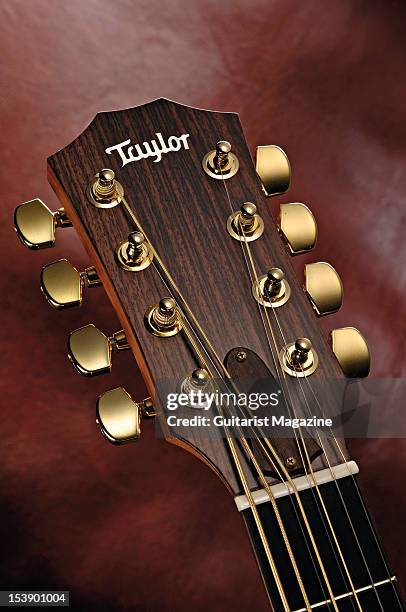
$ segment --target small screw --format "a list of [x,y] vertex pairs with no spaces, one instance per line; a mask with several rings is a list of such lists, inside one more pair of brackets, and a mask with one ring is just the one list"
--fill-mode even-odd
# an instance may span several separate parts
[[289,457],[285,459],[285,465],[289,468],[294,468],[297,462],[295,458],[293,457]]
[[238,351],[235,356],[235,359],[239,362],[243,362],[247,359],[247,355],[246,352],[242,351]]

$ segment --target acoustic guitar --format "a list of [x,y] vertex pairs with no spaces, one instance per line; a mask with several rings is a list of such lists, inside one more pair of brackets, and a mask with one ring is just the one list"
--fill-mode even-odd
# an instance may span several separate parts
[[151,396],[137,403],[123,387],[107,391],[97,399],[96,420],[107,441],[118,445],[138,440],[145,420],[155,422],[157,434],[193,453],[215,471],[229,491],[247,529],[272,609],[278,612],[342,611],[391,612],[405,609],[395,578],[389,566],[357,483],[358,464],[349,457],[344,440],[352,426],[354,406],[348,403],[348,391],[370,372],[370,354],[364,335],[352,326],[333,330],[327,339],[317,319],[340,309],[344,290],[336,270],[327,262],[306,263],[303,280],[296,277],[290,258],[311,251],[317,239],[316,219],[304,203],[285,201],[273,219],[268,198],[288,191],[292,171],[286,154],[278,145],[259,146],[254,167],[237,114],[193,109],[163,98],[136,108],[98,114],[82,135],[48,159],[49,180],[63,207],[53,213],[39,198],[22,204],[15,210],[15,227],[20,240],[31,249],[53,247],[58,230],[74,225],[94,265],[81,272],[65,258],[47,265],[41,272],[41,288],[50,305],[60,309],[81,305],[84,290],[103,285],[122,325],[120,331],[102,331],[90,324],[69,334],[68,357],[79,374],[90,377],[110,372],[114,353],[131,349]]

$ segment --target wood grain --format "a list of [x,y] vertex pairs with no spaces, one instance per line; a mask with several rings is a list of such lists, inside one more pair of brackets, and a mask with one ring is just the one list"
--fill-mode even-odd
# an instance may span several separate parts
[[[339,411],[342,398],[336,395],[334,383],[342,374],[291,264],[290,259],[277,231],[250,156],[238,116],[231,113],[217,113],[190,108],[161,98],[143,106],[121,111],[98,114],[88,128],[74,142],[48,159],[50,182],[77,229],[94,263],[126,333],[149,390],[162,412],[160,388],[164,381],[173,381],[174,387],[198,365],[182,335],[164,339],[152,336],[143,324],[144,311],[168,292],[153,266],[135,275],[118,268],[114,258],[114,249],[135,227],[122,206],[111,209],[97,209],[85,198],[86,185],[100,168],[111,167],[124,188],[127,201],[139,219],[146,233],[179,287],[221,359],[235,346],[247,346],[261,358],[275,375],[270,351],[256,304],[252,298],[250,278],[243,259],[240,243],[229,236],[225,228],[230,209],[223,183],[210,178],[202,171],[201,160],[219,139],[229,140],[240,163],[240,172],[226,183],[232,204],[237,210],[245,200],[255,202],[265,223],[265,234],[251,246],[258,273],[263,273],[272,266],[282,267],[292,290],[291,300],[278,311],[281,329],[287,342],[302,336],[310,338],[321,361],[313,378],[324,380],[322,404],[335,414]],[[105,149],[130,138],[133,143],[149,142],[158,131],[165,137],[190,133],[190,149],[169,153],[158,163],[145,159],[121,167],[119,156],[106,154]],[[212,466],[235,494],[240,488],[222,440],[212,441],[185,435],[185,440],[175,441],[186,445]],[[342,462],[342,457],[328,441],[331,463]],[[299,411],[302,402],[296,381],[290,381]],[[172,437],[162,417],[161,422],[166,437]],[[278,349],[285,344],[276,328]],[[256,486],[253,476],[249,484]],[[318,467],[325,466],[320,459]]]

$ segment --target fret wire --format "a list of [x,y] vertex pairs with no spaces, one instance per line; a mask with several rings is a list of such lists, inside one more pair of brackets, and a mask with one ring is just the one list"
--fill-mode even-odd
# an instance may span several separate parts
[[[372,524],[371,519],[367,510],[363,499],[356,482],[354,474],[349,470],[347,462],[345,461],[349,473],[354,485],[365,516],[369,525],[372,534],[377,548],[389,579],[391,573]],[[345,455],[338,440],[333,434],[332,428],[329,428],[331,434],[339,452],[343,458],[345,460]],[[333,479],[339,492],[342,503],[350,523],[351,520],[343,500],[342,499],[342,495],[334,473],[332,473]],[[321,414],[323,414],[321,405],[309,381],[307,381],[308,386],[319,408]],[[397,590],[393,582],[392,583],[392,587],[395,593],[400,610],[404,609]],[[357,540],[358,546],[363,557],[362,549],[354,530],[354,535]],[[330,472],[332,472],[331,467],[329,463]]]
[[[391,583],[396,592],[395,584],[396,580],[396,576],[392,576],[388,578],[381,581],[372,583],[371,585],[367,585],[356,589],[356,593],[363,593],[371,589]],[[350,597],[354,594],[350,591],[336,596],[336,600],[339,601]],[[327,600],[319,602],[315,604],[311,604],[311,609],[316,609],[324,605],[328,605],[330,602]],[[293,612],[306,612],[306,608],[301,608]]]

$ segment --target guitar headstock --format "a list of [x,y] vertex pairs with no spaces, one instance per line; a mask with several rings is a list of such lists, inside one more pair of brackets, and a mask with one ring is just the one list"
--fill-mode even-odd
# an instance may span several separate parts
[[[290,165],[284,152],[277,146],[259,147],[255,169],[237,115],[193,109],[162,98],[140,107],[98,114],[85,131],[72,143],[48,159],[49,180],[64,208],[52,214],[38,199],[24,204],[16,210],[15,223],[20,237],[30,249],[53,246],[56,228],[74,224],[88,252],[93,265],[81,273],[65,259],[46,266],[41,277],[43,292],[52,306],[62,308],[81,304],[83,288],[103,285],[115,309],[123,329],[100,331],[90,325],[71,334],[69,341],[70,360],[79,372],[88,376],[110,372],[113,353],[131,349],[153,400],[137,404],[123,388],[105,393],[97,402],[98,420],[104,434],[113,443],[138,439],[141,418],[156,415],[166,438],[197,454],[216,471],[236,495],[242,489],[223,431],[180,425],[173,429],[168,423],[167,394],[222,383],[250,390],[247,381],[270,379],[285,390],[287,405],[291,402],[297,416],[307,416],[303,402],[314,411],[316,386],[318,395],[317,406],[334,416],[340,413],[342,397],[336,390],[347,377],[362,377],[369,372],[369,352],[363,336],[352,327],[332,331],[332,345],[318,324],[317,317],[335,312],[341,306],[343,291],[337,271],[324,261],[306,265],[304,279],[297,279],[290,262],[291,256],[312,250],[317,236],[316,221],[306,204],[285,202],[274,220],[268,197],[287,192],[290,182]],[[301,473],[300,461],[292,447],[293,439],[274,441],[280,459],[291,474]],[[306,452],[317,470],[326,465],[318,442],[309,435]],[[243,469],[251,488],[258,484],[251,461],[238,449]],[[258,450],[255,455],[270,479],[277,476]],[[206,411],[184,406],[178,414],[201,415]],[[330,444],[333,464],[343,462],[343,456]]]

